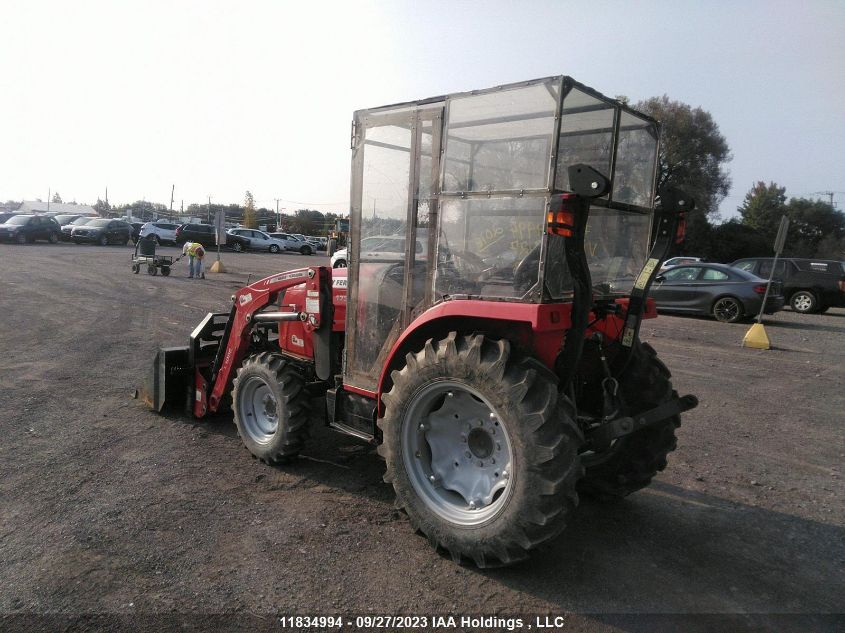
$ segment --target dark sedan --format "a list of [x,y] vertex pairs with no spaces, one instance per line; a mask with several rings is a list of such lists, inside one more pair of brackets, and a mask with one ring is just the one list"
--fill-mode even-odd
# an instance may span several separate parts
[[131,233],[131,227],[127,222],[120,220],[112,220],[105,218],[97,218],[82,226],[74,227],[71,233],[71,239],[76,243],[96,243],[104,246],[111,243],[116,243],[126,245],[129,241]]
[[[650,293],[660,311],[712,316],[720,321],[732,323],[747,318],[753,318],[758,314],[766,291],[766,281],[750,273],[725,265],[708,263],[672,267],[656,277]],[[771,314],[782,309],[784,304],[781,284],[773,281],[764,313]]]

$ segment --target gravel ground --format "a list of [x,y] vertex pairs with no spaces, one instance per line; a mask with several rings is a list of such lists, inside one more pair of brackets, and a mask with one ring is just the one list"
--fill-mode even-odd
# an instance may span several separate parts
[[298,462],[277,469],[257,462],[242,448],[230,417],[204,421],[154,415],[130,396],[143,379],[158,345],[181,344],[207,311],[227,309],[233,289],[271,272],[329,261],[323,256],[223,254],[230,273],[189,281],[181,262],[170,278],[130,274],[129,248],[62,245],[0,246],[0,306],[2,310],[0,388],[0,630],[164,629],[169,628],[279,630],[274,614],[551,614],[565,617],[565,630],[711,630],[716,629],[843,630],[845,547],[845,511],[842,468],[845,463],[845,308],[807,317],[784,311],[765,320],[775,350],[754,352],[738,346],[748,325],[727,325],[705,319],[666,317],[644,323],[642,334],[672,370],[677,391],[697,394],[702,404],[684,417],[678,449],[650,488],[615,504],[583,502],[571,527],[521,566],[481,572],[436,555],[393,507],[392,489],[381,481],[384,466],[371,447],[323,428],[315,419],[313,439]]

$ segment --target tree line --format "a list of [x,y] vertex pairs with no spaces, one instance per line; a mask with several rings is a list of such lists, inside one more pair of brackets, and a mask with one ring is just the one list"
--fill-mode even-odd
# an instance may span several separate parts
[[658,159],[658,192],[665,187],[676,186],[695,198],[697,208],[688,214],[686,240],[676,253],[700,256],[708,260],[729,263],[742,257],[773,255],[774,241],[782,216],[786,215],[791,221],[784,250],[784,256],[845,260],[845,215],[830,203],[803,197],[787,197],[786,189],[773,182],[759,181],[753,185],[738,208],[739,216],[722,223],[717,209],[732,187],[727,165],[732,158],[728,144],[710,113],[670,99],[665,95],[637,103],[633,106],[661,121],[661,147]]
[[257,228],[263,225],[272,230],[315,236],[326,236],[334,229],[337,219],[347,216],[336,213],[307,209],[300,209],[291,214],[276,215],[275,211],[262,207],[256,207],[253,194],[247,190],[243,204],[232,203],[228,204],[216,203],[207,204],[192,203],[183,209],[171,211],[163,204],[142,200],[120,205],[112,205],[100,199],[92,206],[101,215],[105,217],[129,216],[147,221],[161,218],[177,220],[182,217],[198,218],[204,222],[212,223],[218,212],[223,212],[228,223],[236,223],[248,228]]

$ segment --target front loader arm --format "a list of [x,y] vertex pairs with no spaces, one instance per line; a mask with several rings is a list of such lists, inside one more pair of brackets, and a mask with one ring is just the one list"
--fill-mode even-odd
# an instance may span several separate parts
[[[313,333],[321,328],[327,312],[322,304],[327,296],[326,288],[330,289],[331,271],[325,267],[310,267],[269,276],[239,290],[232,297],[233,305],[211,369],[209,380],[195,367],[195,388],[193,412],[196,417],[202,417],[209,412],[217,412],[224,397],[231,389],[235,373],[242,363],[250,348],[252,331],[256,323],[302,320],[306,331]],[[276,302],[281,291],[302,284],[306,285],[306,299],[304,312],[261,312],[268,306]],[[328,326],[332,325],[329,317]]]

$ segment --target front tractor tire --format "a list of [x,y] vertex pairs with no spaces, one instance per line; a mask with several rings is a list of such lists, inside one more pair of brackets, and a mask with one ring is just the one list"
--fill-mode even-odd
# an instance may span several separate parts
[[[680,425],[680,416],[674,415],[648,428],[617,440],[605,451],[583,453],[582,458],[586,471],[585,477],[579,482],[579,491],[593,497],[606,500],[622,498],[649,485],[656,474],[667,466],[667,457],[677,446],[675,431]],[[638,343],[634,349],[628,366],[619,378],[620,390],[632,416],[656,407],[677,396],[670,381],[671,372],[657,357],[656,351],[647,343]]]
[[280,355],[264,352],[249,357],[238,371],[233,383],[233,407],[235,423],[243,443],[253,456],[269,464],[284,462],[297,455],[308,437],[308,423],[310,412],[310,403],[303,376]]
[[468,558],[481,568],[512,564],[527,557],[530,550],[561,532],[578,502],[576,484],[583,472],[577,451],[583,441],[566,400],[559,397],[555,377],[535,359],[521,359],[512,354],[509,342],[476,335],[459,336],[453,332],[440,341],[429,340],[420,352],[407,354],[405,367],[392,373],[393,387],[384,397],[385,415],[378,423],[384,437],[378,452],[386,459],[385,481],[393,485],[397,499],[415,529],[425,535],[432,546],[449,552],[456,563]]

